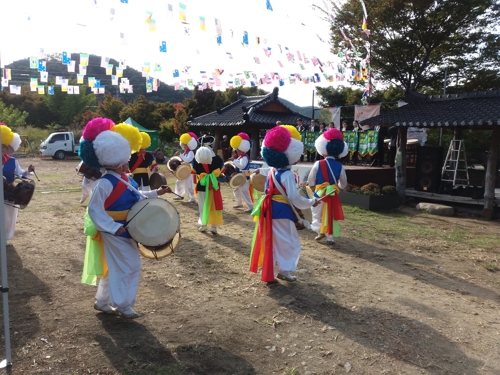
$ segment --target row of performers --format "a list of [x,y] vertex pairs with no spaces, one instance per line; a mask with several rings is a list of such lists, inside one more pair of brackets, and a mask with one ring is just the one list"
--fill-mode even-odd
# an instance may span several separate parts
[[[344,168],[334,158],[344,156],[348,149],[339,130],[331,129],[322,134],[316,141],[316,147],[326,159],[315,163],[309,175],[309,183],[314,190],[314,196],[310,198],[303,197],[298,192],[295,177],[289,168],[299,161],[303,148],[300,135],[293,125],[281,125],[267,132],[262,149],[262,157],[271,168],[257,172],[267,173],[265,193],[253,207],[252,214],[256,223],[251,249],[249,270],[256,273],[262,268],[261,280],[265,282],[276,282],[276,278],[293,282],[297,278],[292,274],[296,269],[301,251],[297,228],[297,209],[313,208],[313,222],[310,228],[317,232],[316,241],[325,238],[329,244],[334,244],[334,237],[339,235],[339,221],[344,219],[338,191],[347,184]],[[107,265],[106,270],[100,277],[94,308],[107,314],[113,314],[132,319],[142,315],[133,309],[136,299],[140,269],[140,260],[137,244],[130,236],[125,226],[126,214],[135,203],[144,198],[162,195],[172,191],[166,185],[152,191],[139,191],[137,183],[126,174],[129,169],[129,160],[134,143],[131,129],[125,129],[125,124],[114,125],[107,119],[93,119],[84,129],[80,155],[84,163],[92,168],[103,168],[107,171],[95,182],[88,207],[88,218],[96,229],[89,236],[95,237],[95,231],[99,232]],[[222,160],[208,145],[201,142],[202,146],[197,148],[191,165],[197,177],[199,217],[199,230],[217,234],[217,228],[223,224],[223,204],[219,179],[223,164]],[[192,153],[197,141],[195,134],[187,133],[181,136],[181,144],[186,145],[184,154]],[[234,141],[236,148],[243,153],[247,139],[241,132]],[[86,255],[85,268],[89,270],[91,261]],[[308,225],[299,218],[299,224]]]

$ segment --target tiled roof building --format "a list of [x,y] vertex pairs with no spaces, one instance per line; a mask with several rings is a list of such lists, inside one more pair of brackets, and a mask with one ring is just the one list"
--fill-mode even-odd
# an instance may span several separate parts
[[416,93],[407,94],[405,100],[408,104],[395,109],[390,110],[377,116],[365,120],[360,123],[363,125],[380,125],[408,127],[451,127],[491,129],[491,127],[500,125],[500,90],[495,91],[477,92],[460,94],[438,95],[429,96]]
[[491,130],[491,137],[485,179],[485,190],[483,216],[492,218],[495,210],[495,184],[498,167],[497,162],[497,157],[499,153],[500,133],[500,89],[491,91],[429,96],[413,92],[408,92],[405,99],[408,104],[360,122],[364,125],[370,125],[395,126],[399,127],[399,136],[401,140],[398,151],[402,153],[402,165],[396,168],[396,182],[399,192],[404,191],[406,176],[405,156],[407,127],[421,127],[425,128],[440,127],[446,127],[453,128],[460,135],[460,129],[482,129]]
[[194,118],[187,122],[188,127],[198,127],[213,128],[217,145],[221,137],[223,128],[228,127],[235,127],[237,132],[245,132],[249,134],[252,140],[253,144],[250,157],[253,159],[258,155],[259,137],[259,129],[269,129],[275,126],[278,120],[283,124],[288,124],[295,125],[298,118],[302,118],[305,126],[310,125],[310,118],[302,115],[294,111],[281,102],[278,96],[279,90],[276,86],[271,94],[259,96],[250,96],[238,95],[238,100],[226,107],[210,113]]

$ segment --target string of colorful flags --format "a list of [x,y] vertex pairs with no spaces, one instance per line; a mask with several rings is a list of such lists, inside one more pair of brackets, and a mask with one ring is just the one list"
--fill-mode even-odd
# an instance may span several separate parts
[[[172,69],[172,75],[175,90],[193,89],[197,87],[200,91],[209,88],[230,88],[242,86],[280,85],[306,84],[326,82],[368,81],[371,74],[369,51],[364,59],[341,28],[342,35],[351,48],[350,51],[339,50],[338,56],[341,61],[332,61],[319,58],[315,56],[309,57],[298,49],[288,47],[281,44],[268,44],[267,39],[259,36],[252,36],[246,31],[242,32],[241,46],[245,49],[245,53],[253,52],[253,62],[248,62],[247,70],[236,71],[232,70],[208,68],[205,70],[193,71],[190,65]],[[85,53],[79,54],[78,65],[76,60],[72,60],[69,51],[62,51],[61,63],[67,66],[68,73],[77,73],[77,85],[69,85],[69,79],[62,76],[55,76],[55,85],[60,85],[62,91],[71,94],[79,94],[81,85],[86,84],[96,94],[105,94],[105,88],[96,77],[87,76],[87,70],[89,55]],[[30,90],[49,95],[54,94],[54,86],[43,85],[49,81],[49,73],[46,69],[46,58],[43,47],[37,55],[30,58],[30,69],[36,69],[39,73],[40,77],[30,77]],[[133,93],[133,87],[128,78],[124,77],[124,71],[127,67],[126,60],[120,60],[117,66],[110,63],[110,57],[102,57],[100,66],[105,70],[105,74],[111,77],[111,86],[119,86],[120,94]],[[159,62],[147,62],[141,66],[147,93],[156,91],[160,85],[159,79],[154,77],[165,73],[163,64]],[[21,87],[10,83],[12,75],[11,69],[3,69],[1,85],[3,89],[8,87],[13,94],[21,94]],[[189,35],[187,6],[179,2],[178,19],[185,29],[185,34]],[[221,19],[215,18],[215,43],[223,47],[223,32]],[[157,23],[153,12],[145,10],[145,21],[151,32],[157,31]],[[250,64],[261,65],[263,61],[276,63],[276,69],[264,74],[261,68],[252,70]],[[157,52],[167,54],[167,40],[160,40]],[[201,31],[207,31],[207,18],[199,16],[199,26]],[[362,27],[368,37],[366,9],[362,0],[360,0],[363,5],[364,15]],[[166,4],[167,18],[174,18],[174,8],[172,4]],[[240,55],[240,51],[227,51],[226,55],[229,60]],[[367,104],[366,99],[370,94],[371,87],[369,84],[362,99],[362,104]],[[353,59],[360,60],[358,68],[350,68]],[[116,15],[115,8],[109,8],[110,20]],[[266,10],[273,11],[270,0],[266,0]],[[121,31],[120,40],[126,45],[126,35]],[[230,30],[229,35],[234,38],[234,30]],[[128,4],[128,0],[119,0],[123,4]],[[325,42],[316,34],[320,41]],[[99,0],[93,0],[95,4]]]

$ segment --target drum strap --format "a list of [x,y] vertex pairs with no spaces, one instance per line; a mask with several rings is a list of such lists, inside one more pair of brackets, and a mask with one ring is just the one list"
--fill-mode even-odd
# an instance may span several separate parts
[[[115,203],[118,198],[124,193],[127,188],[126,184],[119,180],[118,181],[113,190],[109,196],[106,200],[104,206],[105,210],[110,207],[113,203]],[[122,173],[121,178],[127,181],[128,181],[127,175],[123,174]]]
[[2,157],[2,165],[5,165],[7,162],[11,157],[10,155],[4,154]]
[[144,160],[145,158],[145,151],[144,151],[139,154],[138,158],[133,166],[130,170],[132,172],[134,172],[140,165]]
[[327,168],[328,166],[328,168],[332,174],[334,180],[334,184],[337,185],[337,181],[335,175],[332,170],[330,166],[325,159],[319,161],[320,166],[325,182],[329,182],[329,178]]

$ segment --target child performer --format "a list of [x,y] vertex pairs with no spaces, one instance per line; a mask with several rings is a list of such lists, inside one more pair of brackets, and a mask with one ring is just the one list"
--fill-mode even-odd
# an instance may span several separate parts
[[[184,152],[178,155],[184,163],[192,164],[194,159],[194,150],[196,150],[198,143],[197,144],[198,139],[196,135],[192,132],[188,132],[181,135],[179,143]],[[183,180],[176,180],[175,189],[175,194],[182,196],[187,195],[189,199],[187,203],[195,203],[196,201],[194,195],[194,182],[195,176],[194,174]],[[175,197],[174,200],[178,200],[183,199],[179,197]]]
[[[4,183],[4,191],[6,184],[12,184],[16,178],[32,176],[35,169],[33,165],[29,166],[27,171],[23,170],[16,159],[10,155],[19,148],[21,141],[19,134],[15,133],[6,125],[0,122],[0,128],[2,135],[2,167]],[[13,238],[15,231],[15,227],[19,209],[13,202],[9,202],[5,200],[5,190],[4,192],[4,215],[6,240],[10,240]]]
[[[115,126],[108,130],[98,128],[93,132],[88,131],[85,135],[86,126],[83,136],[85,140],[81,144],[82,149],[81,156],[84,163],[91,168],[106,168],[106,173],[95,182],[88,208],[88,214],[100,236],[104,252],[105,266],[100,268],[104,271],[99,282],[94,309],[107,314],[118,315],[128,319],[138,318],[142,315],[133,309],[136,301],[141,267],[140,257],[136,241],[132,239],[124,225],[129,210],[138,201],[147,197],[156,197],[171,191],[167,186],[154,191],[141,192],[137,190],[137,185],[133,179],[129,179],[125,172],[129,169],[129,162],[131,151],[131,144],[136,142],[134,130],[119,128],[120,132],[115,132]],[[86,254],[84,270],[91,269],[89,254]],[[134,141],[128,140],[128,136],[134,137]]]
[[242,202],[243,201],[247,204],[248,208],[244,212],[250,213],[253,208],[253,202],[251,196],[252,189],[249,179],[251,174],[249,170],[250,166],[250,160],[247,153],[250,149],[250,137],[245,133],[239,133],[238,135],[231,138],[230,143],[231,147],[236,150],[238,157],[233,160],[233,163],[239,171],[246,174],[246,182],[240,187],[233,189],[233,193],[235,198],[235,203],[234,208],[239,208],[243,207]]
[[316,161],[311,170],[308,177],[308,184],[315,192],[315,196],[319,198],[327,196],[321,202],[321,203],[312,209],[313,221],[310,228],[318,233],[315,239],[319,241],[326,236],[328,245],[334,244],[334,237],[339,237],[340,229],[338,220],[344,220],[344,216],[338,192],[347,186],[347,178],[344,168],[341,163],[335,160],[335,158],[341,158],[348,154],[348,147],[344,140],[342,133],[337,129],[329,129],[319,136],[316,140],[315,145],[319,154],[325,157],[325,160]]
[[140,190],[145,191],[150,191],[149,173],[158,171],[158,169],[155,158],[153,157],[152,153],[145,151],[151,144],[151,139],[149,135],[145,132],[139,132],[142,138],[142,142],[139,151],[132,154],[129,163],[129,168],[131,173],[133,173],[133,178],[138,185]]
[[216,178],[220,176],[223,163],[222,158],[215,154],[211,148],[206,146],[202,146],[196,152],[195,159],[192,167],[198,177],[198,182],[197,187],[198,197],[199,217],[198,224],[200,225],[199,232],[206,232],[208,224],[213,235],[217,234],[217,226],[223,224],[223,219],[222,215],[223,205],[220,184]]
[[274,269],[274,262],[278,263],[278,271],[277,278],[288,281],[295,281],[296,277],[290,274],[296,270],[301,251],[300,242],[295,223],[295,214],[290,204],[300,209],[305,209],[318,204],[317,199],[309,199],[301,196],[298,191],[294,176],[289,167],[299,161],[304,149],[300,134],[293,125],[280,125],[268,131],[263,142],[262,153],[263,159],[271,168],[267,177],[265,194],[257,203],[252,213],[257,219],[252,246],[250,265],[250,271],[257,273],[260,265],[262,269],[261,280],[265,282],[275,282]]

